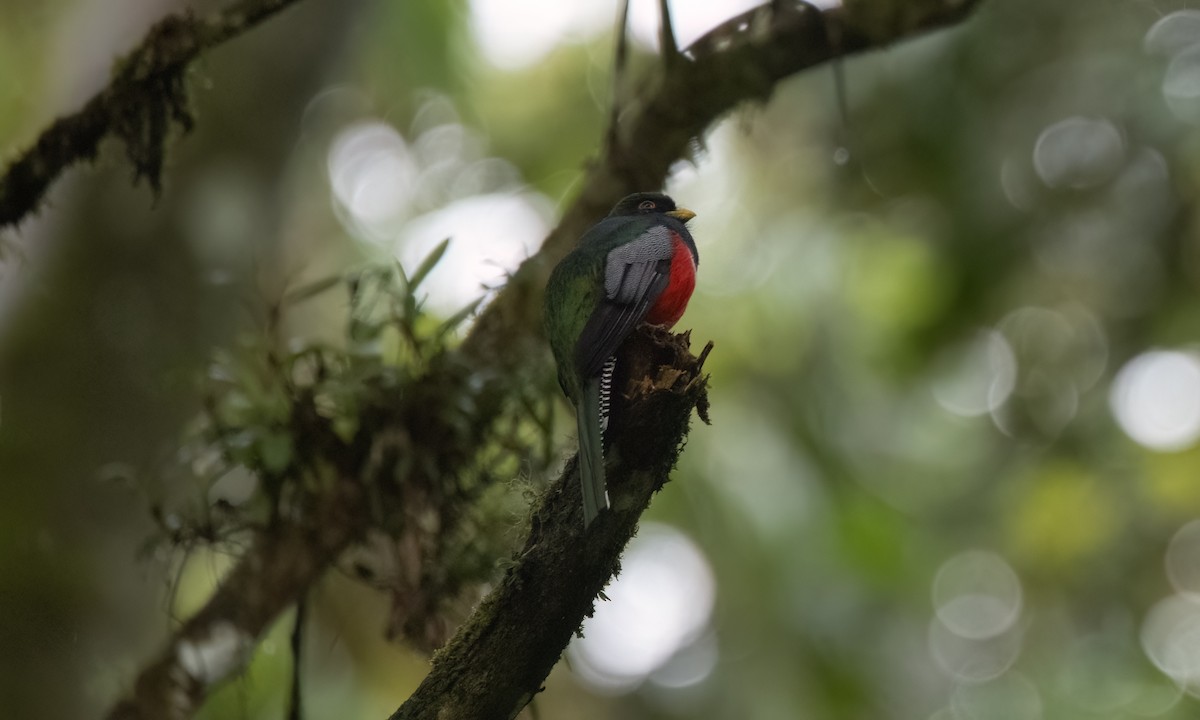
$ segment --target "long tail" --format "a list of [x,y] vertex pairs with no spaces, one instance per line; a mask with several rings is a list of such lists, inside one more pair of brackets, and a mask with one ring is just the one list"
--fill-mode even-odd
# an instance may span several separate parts
[[602,395],[602,377],[590,378],[583,389],[582,398],[576,410],[579,442],[579,463],[581,479],[585,528],[593,521],[600,511],[608,507],[606,488],[602,433],[602,422],[607,420],[607,413],[601,410],[607,406],[607,398]]

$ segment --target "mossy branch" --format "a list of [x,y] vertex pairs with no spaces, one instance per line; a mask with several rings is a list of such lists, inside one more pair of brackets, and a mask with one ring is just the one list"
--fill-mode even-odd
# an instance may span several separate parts
[[361,533],[364,513],[362,490],[357,478],[345,476],[338,478],[335,491],[301,521],[282,523],[258,534],[254,542],[205,605],[174,633],[166,649],[140,672],[134,688],[112,708],[106,717],[110,720],[153,720],[190,717],[199,709],[214,686],[243,670],[263,632],[319,579],[341,552]]
[[608,479],[611,507],[584,530],[577,458],[570,462],[533,509],[530,532],[512,567],[446,647],[435,656],[431,671],[416,691],[392,716],[390,720],[435,720],[447,718],[512,718],[533,698],[585,616],[591,615],[596,596],[619,570],[619,558],[655,492],[667,482],[683,444],[694,408],[706,419],[707,379],[701,370],[708,347],[698,359],[689,351],[689,337],[644,326],[625,343],[620,353],[618,387],[625,388],[623,401],[615,407],[609,447]]
[[243,33],[291,5],[298,0],[242,0],[232,4],[212,18],[201,19],[188,12],[168,16],[154,25],[138,47],[117,63],[111,83],[93,97],[77,112],[57,119],[41,133],[36,142],[9,164],[0,180],[0,228],[15,226],[37,209],[52,182],[75,162],[95,160],[101,141],[111,134],[121,139],[134,170],[134,182],[145,179],[156,195],[160,189],[166,138],[172,122],[187,133],[194,123],[185,86],[185,73],[190,63],[205,51]]

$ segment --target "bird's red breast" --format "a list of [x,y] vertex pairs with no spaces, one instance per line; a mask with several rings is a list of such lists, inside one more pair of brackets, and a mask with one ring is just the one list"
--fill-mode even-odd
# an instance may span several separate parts
[[677,233],[672,232],[673,250],[668,284],[644,318],[644,322],[652,325],[673,326],[683,315],[695,286],[695,275],[696,267],[694,258],[690,250]]

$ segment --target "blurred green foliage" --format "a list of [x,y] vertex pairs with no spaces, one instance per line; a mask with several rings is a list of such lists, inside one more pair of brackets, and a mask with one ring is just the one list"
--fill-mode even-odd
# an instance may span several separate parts
[[[691,685],[648,681],[622,695],[597,694],[562,664],[538,700],[543,717],[1067,718],[1195,717],[1195,677],[1177,682],[1153,664],[1159,601],[1179,592],[1164,565],[1173,535],[1200,513],[1200,447],[1158,450],[1134,442],[1114,420],[1111,391],[1125,363],[1153,348],[1192,352],[1200,335],[1196,98],[1164,93],[1189,70],[1148,38],[1153,25],[1180,7],[1119,0],[987,0],[966,25],[844,63],[849,113],[841,117],[826,68],[785,82],[768,105],[740,110],[713,130],[693,163],[679,166],[667,189],[700,215],[692,224],[700,245],[699,287],[682,325],[717,346],[711,357],[713,426],[694,430],[675,480],[657,497],[648,517],[680,527],[703,548],[717,579],[717,606],[705,639],[718,649],[712,671]],[[226,390],[212,397],[224,455],[267,479],[294,459],[284,428],[288,398],[275,383],[336,352],[338,380],[324,389],[322,405],[351,437],[365,378],[417,369],[446,317],[398,326],[387,302],[356,305],[334,299],[349,268],[375,261],[395,283],[390,246],[361,240],[330,194],[328,148],[346,123],[380,117],[413,142],[432,97],[483,141],[482,156],[511,163],[519,182],[557,202],[569,196],[607,121],[609,32],[559,46],[523,70],[494,67],[472,31],[470,3],[323,3],[311,0],[208,59],[191,75],[199,128],[172,151],[160,203],[132,188],[117,152],[60,183],[41,219],[21,229],[29,260],[2,268],[0,302],[0,609],[0,692],[19,715],[96,715],[131,679],[171,625],[165,597],[181,615],[212,590],[224,551],[180,555],[161,542],[139,561],[138,548],[169,521],[149,511],[154,499],[186,498],[212,513],[210,487],[163,472],[208,457],[177,440],[206,404],[200,378],[216,352]],[[337,573],[316,588],[307,657],[309,717],[377,717],[392,710],[423,676],[423,657],[383,640],[389,599]],[[30,141],[80,75],[67,31],[99,6],[86,2],[6,5],[0,31],[0,140],[9,153]],[[974,639],[949,631],[936,590],[954,559],[976,549],[999,556],[1020,582],[1017,618],[1000,633]],[[286,618],[264,640],[247,677],[216,693],[206,717],[280,718],[287,680]],[[520,479],[506,503],[552,468],[537,431],[522,425],[520,446],[499,453],[494,475]],[[329,88],[352,88],[356,100],[318,117],[311,100]],[[546,357],[531,359],[531,398],[554,397]],[[1174,634],[1181,663],[1200,656],[1186,622]]]

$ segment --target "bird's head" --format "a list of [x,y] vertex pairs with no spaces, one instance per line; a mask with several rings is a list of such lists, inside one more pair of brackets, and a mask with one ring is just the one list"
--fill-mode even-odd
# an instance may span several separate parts
[[667,215],[685,223],[696,216],[694,212],[685,208],[677,208],[673,199],[663,193],[636,193],[623,198],[610,212],[609,217],[657,214]]

